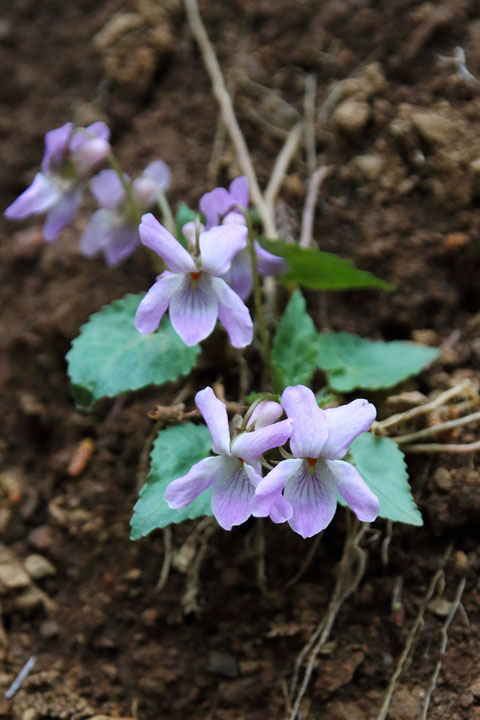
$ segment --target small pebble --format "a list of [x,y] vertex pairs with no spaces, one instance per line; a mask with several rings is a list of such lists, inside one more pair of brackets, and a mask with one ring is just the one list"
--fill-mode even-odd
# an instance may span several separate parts
[[467,573],[470,566],[468,558],[464,551],[457,551],[454,555],[454,563],[455,569],[458,573],[463,575]]
[[447,468],[440,466],[435,471],[433,477],[437,487],[444,492],[449,492],[453,486],[453,482],[451,476],[451,472]]
[[56,574],[56,570],[50,561],[41,555],[37,554],[31,554],[26,559],[24,564],[26,570],[30,576],[36,580],[40,580]]

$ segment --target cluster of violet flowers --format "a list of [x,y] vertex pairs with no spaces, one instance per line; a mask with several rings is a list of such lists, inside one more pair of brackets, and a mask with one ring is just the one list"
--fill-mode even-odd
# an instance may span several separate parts
[[[226,407],[209,386],[196,394],[195,401],[209,429],[212,439],[212,449],[216,456],[206,458],[195,464],[186,475],[171,482],[166,488],[165,499],[172,509],[184,508],[211,486],[212,511],[220,526],[227,530],[246,521],[250,516],[269,517],[275,523],[288,522],[292,529],[304,538],[313,536],[328,526],[336,511],[338,493],[361,521],[373,522],[379,514],[379,501],[352,464],[343,460],[355,437],[369,429],[376,416],[376,408],[365,399],[357,399],[344,406],[323,410],[319,407],[313,392],[304,385],[286,387],[281,397],[281,403],[264,400],[259,402],[230,436]],[[288,458],[280,461],[262,478],[263,453],[283,446],[288,440],[290,444],[291,455],[284,450],[281,455]],[[287,419],[278,420],[285,412]]]
[[[186,247],[148,211],[157,203],[173,230],[173,220],[164,194],[170,185],[170,169],[161,161],[154,161],[133,181],[120,169],[109,144],[110,131],[104,123],[97,122],[84,129],[69,123],[46,134],[44,158],[32,184],[7,209],[4,215],[15,220],[46,212],[43,234],[46,241],[53,241],[76,214],[87,184],[100,207],[90,219],[80,239],[80,252],[88,257],[101,253],[110,268],[127,259],[141,243],[159,255],[165,267],[138,306],[134,324],[141,333],[154,333],[168,308],[171,324],[187,346],[195,345],[209,336],[220,319],[234,347],[241,348],[252,343],[253,323],[246,302],[253,288],[256,274],[273,275],[288,271],[286,261],[265,251],[251,235],[248,219],[249,191],[246,177],[237,177],[228,189],[219,187],[203,195],[198,204],[206,223],[189,222],[181,229]],[[195,464],[185,476],[171,481],[164,496],[171,509],[185,508],[210,486],[212,511],[221,527],[228,530],[245,522],[250,516],[269,517],[275,523],[286,522],[305,539],[319,533],[333,520],[339,494],[361,521],[372,522],[379,514],[379,502],[353,465],[343,459],[355,437],[368,430],[376,416],[376,408],[365,399],[357,399],[344,406],[322,410],[311,389],[301,385],[284,389],[280,402],[258,399],[235,425],[231,437],[226,408],[209,386],[196,394],[195,402],[211,433],[213,455]],[[264,454],[277,449],[281,459],[265,459]],[[112,166],[93,175],[106,160]],[[269,469],[264,477],[262,467]]]

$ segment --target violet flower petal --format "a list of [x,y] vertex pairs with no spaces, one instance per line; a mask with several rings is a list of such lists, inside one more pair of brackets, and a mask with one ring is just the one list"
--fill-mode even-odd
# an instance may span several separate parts
[[289,520],[292,516],[293,512],[293,508],[291,504],[284,496],[285,495],[280,494],[275,501],[270,510],[269,516],[273,523],[279,524]]
[[226,214],[232,205],[232,200],[228,191],[224,187],[219,187],[203,195],[200,200],[199,205],[200,210],[205,214],[207,231],[214,226],[219,225],[221,221],[221,217]]
[[220,278],[212,277],[212,284],[217,296],[218,304],[218,316],[229,336],[231,344],[235,347],[245,347],[251,343],[253,335],[253,324],[247,307],[238,295]]
[[231,530],[232,526],[240,525],[251,516],[250,503],[254,493],[254,489],[244,468],[237,459],[223,457],[224,471],[222,476],[217,475],[212,487],[212,511],[219,525],[226,530]]
[[110,144],[105,140],[98,138],[89,138],[71,155],[78,175],[83,176],[91,172],[93,168],[103,162],[107,157],[110,151]]
[[151,213],[143,215],[139,230],[142,243],[156,252],[160,256],[171,271],[175,273],[184,273],[195,272],[197,269],[191,256],[182,246],[155,218]]
[[154,161],[147,166],[142,173],[142,177],[150,179],[154,181],[159,191],[164,192],[170,187],[171,179],[171,171],[168,165],[159,159],[158,161]]
[[58,202],[61,196],[61,193],[56,183],[43,173],[37,173],[31,185],[6,209],[4,214],[7,218],[19,220],[24,218],[32,214],[38,214],[47,211]]
[[229,189],[229,193],[235,203],[247,209],[249,204],[249,190],[248,181],[246,176],[241,176],[234,179],[231,183]]
[[93,213],[80,238],[79,247],[81,254],[87,257],[91,257],[101,251],[110,241],[112,227],[114,220],[114,212],[105,208],[103,208]]
[[105,260],[108,267],[115,267],[133,254],[140,244],[140,239],[138,231],[138,224],[125,223],[118,226],[112,226],[110,235],[103,249]]
[[248,247],[238,253],[233,259],[230,268],[223,278],[232,289],[239,295],[242,300],[248,298],[251,293],[253,285],[253,276],[251,262]]
[[217,398],[211,387],[207,387],[195,395],[195,403],[200,411],[206,423],[212,438],[212,449],[216,454],[230,456],[230,437],[227,412],[225,404]]
[[210,335],[214,329],[218,314],[218,304],[216,292],[212,286],[212,277],[203,272],[201,276],[197,281],[193,281],[188,274],[184,276],[181,285],[176,289],[171,298],[169,313],[172,325],[177,333],[188,346],[196,344]]
[[293,510],[292,516],[288,521],[293,530],[305,538],[311,537],[327,527],[333,518],[336,510],[337,503],[333,478],[330,472],[322,472],[321,476],[311,474],[304,463],[301,471],[287,481],[284,492],[285,498],[291,503]]
[[171,482],[167,487],[165,491],[164,497],[171,509],[179,509],[187,506],[194,500],[212,484],[218,475],[223,476],[225,472],[225,463],[223,457],[208,457],[195,464],[186,475]]
[[169,305],[172,295],[183,281],[183,275],[167,274],[163,274],[149,290],[138,306],[135,317],[135,328],[145,335],[156,330],[164,313]]
[[115,171],[111,169],[104,169],[92,178],[89,183],[90,189],[99,205],[104,208],[115,209],[125,200],[125,190],[120,179]]
[[216,276],[224,275],[229,269],[233,259],[238,252],[246,248],[247,240],[247,230],[245,226],[234,224],[212,227],[211,229],[200,234],[199,241],[202,269]]
[[352,509],[359,520],[366,522],[373,522],[377,517],[379,513],[379,501],[377,497],[369,488],[355,467],[349,463],[339,460],[325,462],[330,472],[333,474],[338,491],[342,497]]
[[45,149],[43,158],[41,164],[42,171],[46,173],[58,170],[64,160],[68,148],[68,144],[74,128],[73,122],[69,122],[60,127],[47,132],[45,135]]
[[82,188],[77,186],[72,190],[62,195],[59,200],[48,212],[43,228],[43,236],[46,241],[49,242],[57,238],[66,225],[67,225],[77,212],[82,196]]
[[288,386],[281,396],[282,405],[288,417],[294,420],[293,429],[290,441],[290,446],[294,456],[304,458],[318,458],[327,439],[328,433],[328,428],[325,413],[319,407],[312,391],[303,385]]
[[344,457],[353,441],[360,434],[367,431],[375,419],[376,415],[376,409],[374,405],[370,403],[365,399],[357,399],[340,407],[328,409],[324,411],[327,422],[328,430],[328,437],[322,451],[322,456],[331,460],[336,460]]
[[267,400],[262,400],[256,405],[251,414],[247,424],[247,429],[253,428],[257,430],[273,423],[280,418],[283,413],[283,408],[279,403]]
[[253,515],[257,517],[266,517],[271,511],[287,482],[290,478],[294,478],[303,472],[304,461],[301,459],[290,459],[279,462],[261,481],[256,488],[254,497],[251,504]]
[[257,265],[259,273],[263,275],[269,275],[284,274],[288,272],[289,268],[288,262],[283,258],[272,254],[261,247],[259,243],[255,240],[255,249],[257,260]]
[[93,123],[85,128],[76,128],[71,137],[69,143],[69,148],[72,153],[76,153],[85,143],[92,139],[99,139],[105,141],[109,141],[110,137],[110,130],[106,124],[102,121],[98,121]]
[[266,451],[283,445],[291,435],[292,429],[292,421],[287,419],[250,432],[244,432],[235,437],[232,441],[231,446],[231,453],[237,457],[241,458],[247,461],[257,459]]

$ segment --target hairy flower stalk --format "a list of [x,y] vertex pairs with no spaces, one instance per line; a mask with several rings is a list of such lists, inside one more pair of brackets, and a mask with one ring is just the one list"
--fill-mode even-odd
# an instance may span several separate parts
[[[205,421],[212,437],[212,449],[216,456],[206,458],[195,464],[186,475],[171,482],[165,492],[165,498],[170,508],[175,509],[186,507],[207,488],[212,487],[212,511],[219,525],[227,530],[246,521],[252,514],[251,506],[256,486],[262,481],[259,457],[266,451],[284,444],[290,435],[292,427],[292,420],[275,421],[284,413],[279,403],[265,401],[258,404],[248,421],[246,430],[230,438],[226,407],[215,395],[212,388],[208,387],[196,394],[195,402]],[[291,506],[280,494],[271,505],[267,513],[273,522],[280,523],[288,519],[291,514]]]
[[253,515],[260,517],[268,515],[272,506],[284,490],[284,497],[292,505],[292,514],[288,521],[293,530],[305,538],[313,536],[325,528],[332,520],[336,510],[338,492],[360,520],[368,522],[375,520],[379,512],[379,502],[353,465],[342,460],[354,439],[362,433],[368,430],[376,416],[376,407],[361,398],[341,407],[324,410],[320,409],[312,391],[304,386],[286,387],[281,399],[284,410],[294,424],[289,444],[294,458],[281,461],[258,485],[252,504]]

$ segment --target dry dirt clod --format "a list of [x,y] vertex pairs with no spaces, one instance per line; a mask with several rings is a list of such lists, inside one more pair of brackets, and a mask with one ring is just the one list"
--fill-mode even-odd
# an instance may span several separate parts
[[451,473],[446,467],[440,466],[435,471],[433,477],[436,485],[441,491],[446,492],[452,491],[453,483]]
[[31,582],[29,577],[11,551],[3,545],[0,545],[0,594],[25,588],[30,586]]
[[353,99],[347,99],[340,104],[335,110],[332,115],[332,122],[340,132],[342,132],[352,139],[358,139],[363,132],[367,124],[371,114],[371,109],[368,103]]
[[25,559],[24,565],[27,572],[33,579],[40,580],[52,576],[56,574],[56,569],[50,561],[41,555],[37,554],[31,554]]

